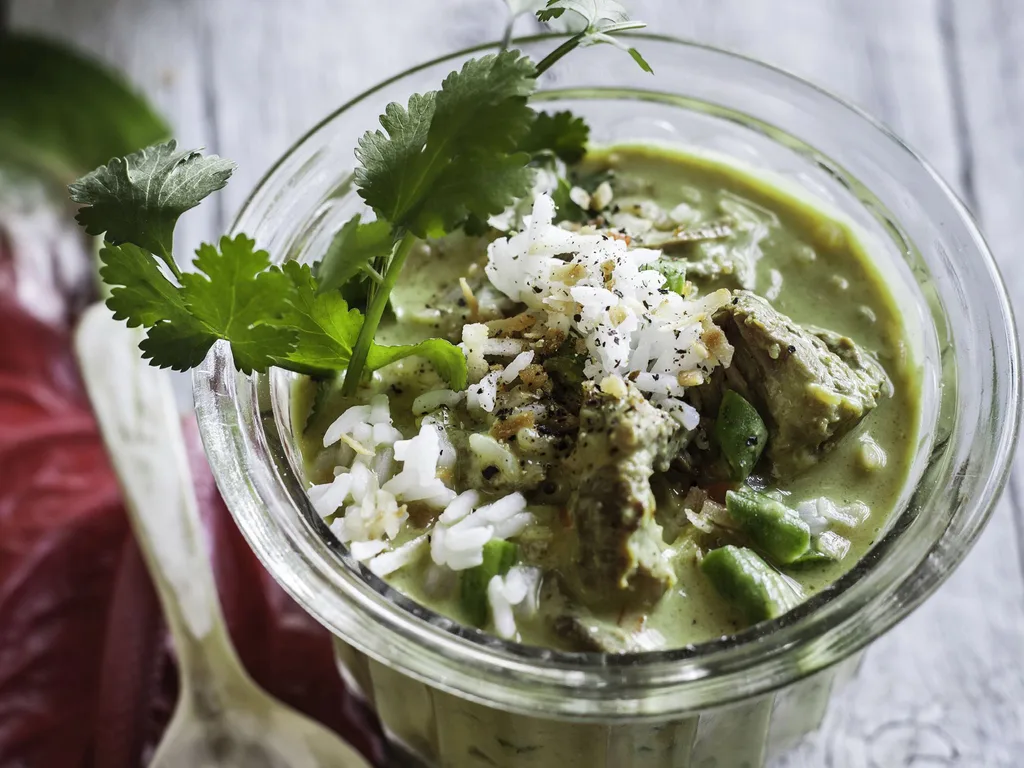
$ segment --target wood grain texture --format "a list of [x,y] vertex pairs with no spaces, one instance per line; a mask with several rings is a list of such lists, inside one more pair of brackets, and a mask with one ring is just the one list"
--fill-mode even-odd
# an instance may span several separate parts
[[[239,162],[240,169],[219,210],[190,215],[182,244],[215,234],[275,157],[323,115],[371,83],[425,59],[501,34],[500,0],[375,0],[290,0],[12,0],[11,21],[17,27],[45,31],[76,43],[121,67],[171,117],[184,143],[202,144]],[[876,115],[928,159],[976,211],[1000,262],[1019,312],[1024,310],[1024,260],[1020,259],[1017,233],[1024,201],[1024,4],[1018,0],[791,0],[784,3],[745,0],[635,0],[635,12],[662,33],[695,38],[764,59],[812,80]],[[838,697],[822,730],[777,763],[788,768],[895,768],[899,766],[1024,766],[1024,466],[1018,464],[1017,478],[978,545],[952,579],[928,603],[871,648],[858,678]]]

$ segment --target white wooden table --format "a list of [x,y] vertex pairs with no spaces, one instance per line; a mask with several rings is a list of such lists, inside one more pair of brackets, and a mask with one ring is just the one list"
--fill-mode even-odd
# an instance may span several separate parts
[[[8,24],[17,29],[36,30],[65,39],[118,66],[170,116],[182,144],[207,148],[237,161],[240,167],[220,204],[191,213],[181,242],[194,243],[219,233],[266,167],[316,120],[372,82],[428,58],[500,35],[503,22],[502,0],[8,0]],[[1024,215],[1024,4],[1024,0],[633,0],[634,14],[662,33],[694,38],[762,58],[814,81],[876,114],[932,162],[975,211],[998,257],[1019,312],[1024,313],[1024,259],[1020,255]],[[873,646],[859,679],[842,694],[823,729],[779,764],[804,768],[867,768],[955,766],[1018,768],[1024,764],[1024,471],[1019,461],[1016,477],[980,542],[954,577],[923,608]],[[525,18],[517,29],[533,29]]]

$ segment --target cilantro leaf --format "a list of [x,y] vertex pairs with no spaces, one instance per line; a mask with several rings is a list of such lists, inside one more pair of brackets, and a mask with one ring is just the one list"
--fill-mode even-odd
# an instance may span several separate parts
[[602,24],[616,24],[629,21],[629,15],[624,6],[616,0],[548,0],[547,7],[536,12],[538,20],[545,22],[560,18],[566,11],[574,12],[582,18],[588,27],[596,27]]
[[[295,349],[287,356],[286,367],[316,373],[339,370],[347,367],[364,320],[360,311],[350,308],[338,291],[318,292],[318,284],[309,267],[290,260],[283,267],[283,272],[296,288],[289,300],[289,308],[280,322],[295,331],[297,342]],[[366,371],[373,371],[409,356],[421,356],[428,360],[453,389],[465,389],[467,382],[466,359],[459,348],[443,339],[429,339],[416,345],[385,346],[374,343],[367,354]]]
[[[644,71],[650,74],[654,74],[654,70],[638,50],[634,47],[625,47],[626,51],[641,68]],[[619,41],[611,40],[617,47],[621,47]]]
[[213,155],[205,157],[197,150],[178,151],[174,140],[146,148],[122,158],[115,158],[69,186],[71,200],[84,206],[75,217],[91,236],[106,233],[106,240],[113,244],[131,243],[161,257],[177,275],[172,256],[173,230],[179,216],[196,205],[209,194],[223,187],[235,167],[233,163]]
[[115,320],[126,320],[129,327],[145,326],[150,327],[164,319],[179,319],[182,314],[189,314],[180,293],[180,288],[169,280],[160,269],[156,260],[151,254],[132,244],[113,245],[106,242],[99,255],[101,263],[100,276],[112,290],[106,304],[113,311]]
[[[185,314],[159,322],[148,329],[146,338],[139,345],[143,353],[143,358],[149,360],[152,365],[184,372],[201,364],[209,350],[219,337],[190,313]],[[236,360],[236,366],[240,368]]]
[[243,234],[232,239],[226,236],[221,239],[219,249],[209,244],[200,245],[194,264],[199,272],[181,275],[182,295],[191,314],[217,337],[230,342],[236,367],[247,373],[256,370],[264,370],[278,358],[285,358],[295,346],[295,333],[290,329],[274,325],[288,309],[290,297],[294,289],[291,281],[280,270],[271,270],[268,252],[254,249],[255,243]]
[[149,328],[146,339],[140,345],[145,357],[155,365],[185,371],[199,364],[217,338],[213,332],[194,317],[186,306],[179,287],[166,278],[152,255],[131,244],[115,245],[106,243],[100,252],[102,279],[112,290],[106,302],[117,320],[126,320],[129,327],[144,326]]
[[429,361],[436,371],[447,383],[452,390],[459,391],[466,389],[468,382],[468,373],[465,355],[460,348],[441,338],[431,338],[414,345],[387,346],[374,344],[369,351],[366,364],[369,370],[376,370],[400,359],[412,356],[419,356]]
[[368,132],[358,142],[356,180],[361,197],[383,218],[421,238],[452,230],[471,213],[484,220],[530,190],[530,173],[524,168],[530,157],[514,150],[528,129],[534,114],[525,103],[535,86],[533,63],[517,51],[505,51],[466,62],[462,69],[449,75],[438,92],[412,96],[406,109],[396,103],[390,104],[380,119],[383,130]]
[[567,164],[573,164],[580,161],[585,154],[587,141],[589,137],[589,127],[583,119],[567,111],[561,111],[553,114],[544,112],[537,113],[528,133],[520,143],[519,149],[532,155],[546,151],[550,152]]
[[296,346],[287,356],[287,362],[311,372],[337,371],[346,368],[351,358],[352,350],[363,323],[363,316],[358,310],[350,308],[338,291],[318,292],[318,284],[309,266],[291,260],[282,266],[283,273],[295,288],[288,300],[288,306],[281,319],[281,324],[293,330],[296,336]]
[[319,283],[318,288],[319,292],[341,289],[354,277],[361,272],[365,272],[372,261],[388,256],[393,246],[393,239],[391,226],[387,221],[380,219],[371,222],[361,223],[361,216],[356,214],[340,228],[332,240],[324,257],[316,268],[316,276]]

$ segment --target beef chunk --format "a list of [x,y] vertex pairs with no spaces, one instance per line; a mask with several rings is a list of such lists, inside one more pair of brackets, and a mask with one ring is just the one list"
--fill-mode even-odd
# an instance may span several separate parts
[[733,302],[716,315],[715,320],[726,333],[735,350],[731,373],[742,377],[750,396],[769,429],[767,453],[774,475],[780,479],[791,477],[813,465],[872,410],[890,387],[885,371],[873,357],[848,338],[832,332],[798,325],[772,307],[766,299],[746,291],[736,291]]

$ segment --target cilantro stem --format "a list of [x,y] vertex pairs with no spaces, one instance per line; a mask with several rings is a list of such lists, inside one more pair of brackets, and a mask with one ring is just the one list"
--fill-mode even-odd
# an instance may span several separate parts
[[587,33],[585,31],[575,35],[546,56],[536,66],[536,73],[538,76],[548,69],[555,63],[578,46]]
[[626,21],[598,28],[591,27],[575,35],[567,40],[538,63],[535,69],[538,76],[548,69],[559,60],[583,43],[585,39],[597,33],[605,35],[611,35],[619,32],[642,28],[646,26],[643,22],[635,21]]
[[375,292],[367,310],[347,368],[341,393],[347,396],[356,394],[366,360],[391,292],[396,283],[405,261],[417,239],[414,234],[407,232],[396,245],[380,286]]
[[378,284],[382,283],[384,278],[382,276],[373,266],[367,264],[362,267],[362,271],[374,281]]

